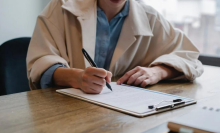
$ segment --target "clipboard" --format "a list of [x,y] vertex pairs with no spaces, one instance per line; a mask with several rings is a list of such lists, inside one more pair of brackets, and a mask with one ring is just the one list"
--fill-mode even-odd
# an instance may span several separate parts
[[[155,114],[175,109],[183,107],[189,105],[194,104],[197,102],[193,99],[187,98],[169,94],[164,93],[150,90],[138,87],[136,87],[125,85],[118,85],[114,82],[111,83],[111,84],[113,91],[112,93],[107,87],[104,87],[102,93],[98,94],[86,94],[80,90],[78,89],[71,88],[67,89],[56,90],[56,92],[72,97],[88,102],[104,107],[124,113],[138,117],[144,117]],[[158,103],[162,99],[165,101],[173,100],[173,99],[183,99],[184,103],[176,106],[165,108],[160,110],[156,110],[156,108],[150,109],[149,110],[149,105],[154,105]],[[173,104],[164,102],[159,106],[165,106]]]

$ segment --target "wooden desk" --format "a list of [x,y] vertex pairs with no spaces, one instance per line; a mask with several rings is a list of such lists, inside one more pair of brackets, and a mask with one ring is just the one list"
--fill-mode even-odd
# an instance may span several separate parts
[[85,102],[63,95],[56,93],[54,89],[37,90],[29,92],[22,93],[5,96],[0,96],[0,133],[9,133],[14,132],[18,133],[33,132],[40,132],[44,133],[47,132],[51,133],[82,132],[122,132],[131,133],[142,132],[152,128],[165,122],[172,118],[186,113],[198,107],[207,106],[216,106],[220,107],[220,67],[204,66],[205,71],[203,75],[192,83],[187,82],[173,82],[167,83],[164,82],[147,88],[150,89],[163,92],[196,99],[199,100],[197,104],[171,111],[143,118],[139,118],[131,116],[105,108]]

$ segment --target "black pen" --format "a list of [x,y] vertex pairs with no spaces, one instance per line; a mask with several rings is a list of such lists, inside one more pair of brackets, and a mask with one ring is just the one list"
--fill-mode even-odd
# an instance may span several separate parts
[[[85,57],[92,67],[94,67],[98,68],[96,64],[89,55],[84,48],[82,48],[82,52]],[[106,81],[106,85],[112,92],[112,89],[109,83],[107,82]]]

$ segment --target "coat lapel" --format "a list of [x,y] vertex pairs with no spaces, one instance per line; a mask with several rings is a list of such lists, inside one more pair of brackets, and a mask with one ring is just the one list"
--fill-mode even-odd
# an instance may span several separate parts
[[113,69],[113,68],[118,60],[123,54],[136,40],[135,36],[132,29],[129,19],[130,18],[126,18],[124,23],[122,29],[119,39],[114,52],[110,66],[110,69],[108,70],[112,71]]
[[[112,71],[120,57],[124,54],[131,45],[135,43],[136,39],[135,35],[136,36],[153,36],[152,32],[146,12],[143,6],[142,6],[135,0],[129,0],[129,13],[124,22],[120,36],[116,47],[114,52],[110,66],[110,71]],[[92,58],[94,61],[95,49],[96,33],[97,11],[97,0],[62,0],[64,4],[63,4],[62,8],[69,11],[70,12],[76,16],[79,21],[81,25],[82,33],[82,39],[83,47],[85,48]],[[86,67],[90,66],[87,60],[84,57],[85,67]]]
[[[96,10],[97,8],[97,1],[95,0],[69,0],[63,4],[62,8],[66,9],[67,10],[76,16],[80,23],[82,32],[82,41],[83,47],[89,54],[94,61],[95,51],[96,33],[97,12]],[[90,66],[90,65],[86,59],[84,57],[85,67],[85,68]]]
[[116,47],[114,52],[110,66],[110,71],[113,71],[113,69],[116,65],[116,63],[119,59],[127,50],[131,45],[135,43],[136,39],[135,35],[136,36],[153,36],[153,35],[146,12],[142,6],[137,2],[134,0],[129,0],[129,13],[124,22],[120,36]]

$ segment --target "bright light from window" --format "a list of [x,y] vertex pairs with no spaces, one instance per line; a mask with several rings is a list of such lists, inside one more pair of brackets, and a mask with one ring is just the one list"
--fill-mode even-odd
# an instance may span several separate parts
[[220,0],[143,0],[146,4],[152,6],[177,28],[178,28],[185,32],[185,33],[190,39],[198,47],[202,54],[207,54],[211,55],[220,56]]

